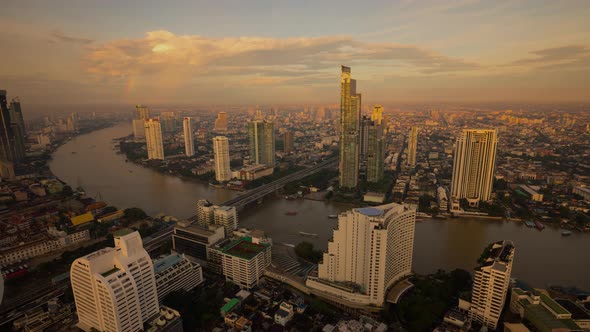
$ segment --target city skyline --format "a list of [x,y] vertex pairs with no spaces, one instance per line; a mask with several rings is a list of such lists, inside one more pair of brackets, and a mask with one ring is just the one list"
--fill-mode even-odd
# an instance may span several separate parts
[[[2,21],[3,34],[0,38],[8,51],[0,55],[0,60],[6,64],[0,72],[5,88],[26,100],[32,112],[40,111],[39,105],[78,104],[132,104],[142,101],[152,105],[177,104],[181,105],[290,103],[303,100],[309,103],[333,103],[337,101],[337,92],[332,85],[338,78],[336,67],[342,63],[353,66],[366,91],[365,101],[386,104],[397,102],[438,101],[458,102],[503,101],[568,102],[588,100],[590,50],[588,43],[590,32],[584,20],[590,13],[590,6],[583,1],[566,3],[545,1],[502,2],[458,1],[450,3],[397,1],[341,6],[329,2],[294,8],[288,3],[267,5],[262,2],[252,6],[237,5],[232,12],[223,4],[196,3],[165,6],[156,3],[146,6],[133,6],[130,2],[117,6],[102,6],[65,1],[60,5],[26,1],[4,5],[3,12],[9,17],[20,17],[33,25],[12,19]],[[334,28],[339,17],[352,17],[348,25]],[[370,21],[353,19],[360,6]],[[195,17],[206,23],[194,25]],[[69,15],[56,8],[69,8]],[[307,19],[306,27],[300,24],[301,19]],[[154,15],[163,11],[169,15]]]

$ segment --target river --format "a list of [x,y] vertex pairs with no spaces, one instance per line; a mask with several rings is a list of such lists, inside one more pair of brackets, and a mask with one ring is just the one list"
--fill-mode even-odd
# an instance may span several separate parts
[[[537,287],[545,287],[549,284],[580,287],[590,291],[590,234],[575,233],[568,237],[561,236],[559,229],[548,227],[543,231],[525,227],[522,223],[470,218],[446,220],[424,220],[416,223],[413,268],[417,273],[430,273],[440,269],[451,270],[458,267],[471,271],[484,247],[490,242],[506,239],[514,240],[516,253],[512,276],[520,278]],[[128,135],[132,131],[131,124],[120,124],[113,127],[76,137],[59,148],[53,155],[50,167],[54,174],[73,187],[82,186],[89,196],[101,199],[119,208],[140,207],[151,215],[164,214],[185,218],[195,214],[195,203],[197,199],[206,198],[218,204],[240,193],[170,176],[127,162],[112,147],[111,139]],[[346,205],[307,200],[286,200],[273,197],[265,199],[262,205],[239,213],[240,226],[261,229],[271,236],[274,241],[295,244],[303,240],[312,241],[317,247],[325,248],[337,221],[326,217],[351,208]],[[318,237],[301,237],[299,231],[318,234]],[[286,216],[285,211],[298,211],[296,216]]]

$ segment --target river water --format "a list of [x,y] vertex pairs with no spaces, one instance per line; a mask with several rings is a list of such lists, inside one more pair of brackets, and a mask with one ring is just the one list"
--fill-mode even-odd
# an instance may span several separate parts
[[[590,291],[590,234],[575,233],[568,237],[561,236],[559,229],[548,227],[543,231],[525,227],[522,223],[480,219],[462,218],[447,220],[424,220],[416,223],[413,269],[418,273],[430,273],[440,269],[451,270],[455,268],[461,268],[471,271],[483,248],[490,242],[506,239],[513,240],[517,249],[512,275],[538,287],[545,287],[549,284],[580,287]],[[54,154],[50,167],[54,174],[73,187],[82,186],[90,197],[99,198],[119,208],[140,207],[150,215],[165,214],[184,218],[194,215],[195,200],[205,198],[215,203],[220,203],[240,193],[165,175],[125,161],[125,156],[116,154],[111,139],[131,134],[131,124],[120,124],[113,127],[77,137],[60,147]],[[326,217],[351,208],[351,206],[307,200],[288,200],[273,197],[265,199],[262,205],[239,213],[240,226],[261,229],[271,236],[274,241],[295,244],[304,240],[312,242],[318,247],[325,248],[337,221]],[[302,237],[299,232],[314,233],[318,237]],[[288,211],[297,211],[297,216],[284,215]]]

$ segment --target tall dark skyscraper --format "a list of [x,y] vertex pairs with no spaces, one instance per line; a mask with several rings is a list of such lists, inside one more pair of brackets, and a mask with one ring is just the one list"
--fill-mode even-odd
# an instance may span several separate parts
[[361,94],[356,94],[356,80],[351,79],[351,71],[350,67],[342,66],[341,79],[341,89],[340,150],[339,179],[340,187],[347,188],[356,188],[358,181],[360,158],[359,136],[361,107]]
[[263,164],[272,167],[275,165],[275,148],[274,125],[272,121],[264,120],[257,120],[255,121],[248,122],[248,131],[250,154],[251,161],[257,164]]
[[0,162],[19,163],[24,157],[25,148],[24,145],[24,123],[20,106],[18,99],[14,100],[11,105],[14,109],[8,107],[6,90],[0,90],[0,121]]
[[284,147],[283,149],[285,153],[289,153],[293,151],[294,149],[294,143],[293,132],[289,131],[286,131],[284,134]]

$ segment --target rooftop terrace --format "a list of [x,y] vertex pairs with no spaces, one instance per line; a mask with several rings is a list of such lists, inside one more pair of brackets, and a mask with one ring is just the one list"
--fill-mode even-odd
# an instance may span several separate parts
[[250,238],[243,237],[231,243],[223,249],[224,253],[240,258],[249,260],[253,258],[257,255],[265,250],[270,245],[266,244],[258,244],[252,243]]

